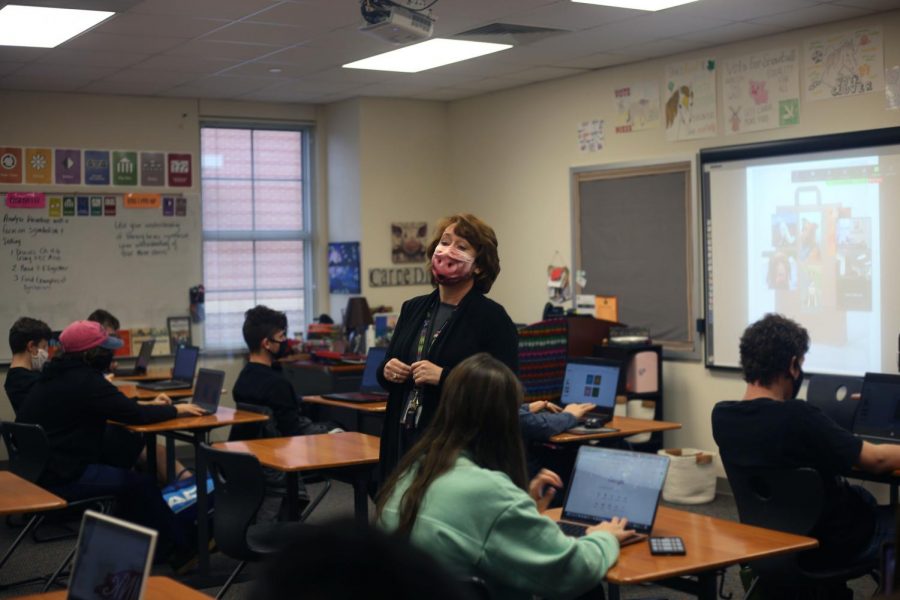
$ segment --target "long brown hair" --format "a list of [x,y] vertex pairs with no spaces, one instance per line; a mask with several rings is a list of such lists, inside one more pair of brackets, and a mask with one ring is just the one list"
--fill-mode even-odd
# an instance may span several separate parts
[[413,479],[400,501],[397,533],[405,537],[410,535],[423,499],[430,485],[453,466],[459,455],[463,452],[480,467],[505,473],[519,488],[527,489],[524,448],[520,431],[518,411],[523,399],[522,388],[517,378],[507,366],[486,353],[479,353],[466,359],[453,369],[444,385],[436,415],[420,439],[401,460],[379,493],[376,504],[376,519],[380,519],[386,504],[404,473],[413,472]]

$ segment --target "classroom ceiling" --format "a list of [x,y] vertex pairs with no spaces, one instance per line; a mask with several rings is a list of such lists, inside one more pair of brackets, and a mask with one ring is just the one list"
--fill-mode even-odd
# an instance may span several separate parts
[[511,50],[415,74],[407,74],[341,69],[342,64],[396,48],[390,44],[358,30],[362,23],[357,0],[25,0],[0,3],[0,7],[8,3],[90,7],[117,6],[121,12],[94,29],[54,49],[0,46],[0,89],[30,90],[284,102],[326,103],[359,96],[379,96],[442,100],[452,100],[587,71],[900,8],[900,0],[705,0],[655,13],[574,3],[567,0],[439,0],[434,6],[435,36],[452,37],[475,28],[499,22],[563,30],[555,35],[522,37]]

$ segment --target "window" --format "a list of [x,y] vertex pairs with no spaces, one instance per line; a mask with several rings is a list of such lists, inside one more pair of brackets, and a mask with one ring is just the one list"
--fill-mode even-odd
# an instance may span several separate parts
[[309,193],[309,129],[296,129],[206,125],[201,128],[201,166],[204,282],[206,293],[205,345],[207,349],[233,350],[244,346],[241,330],[246,310],[259,303],[286,312],[292,329],[303,330],[310,298],[311,282],[311,243]]

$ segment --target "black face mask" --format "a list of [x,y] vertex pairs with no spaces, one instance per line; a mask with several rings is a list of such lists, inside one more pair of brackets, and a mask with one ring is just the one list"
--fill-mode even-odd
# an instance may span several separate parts
[[269,351],[275,360],[282,358],[286,356],[290,353],[290,348],[289,344],[287,340],[281,341],[275,340],[271,338],[267,338],[270,342],[274,343],[279,344],[277,351],[273,353],[274,352]]
[[802,369],[799,369],[799,373],[797,377],[792,380],[793,386],[791,399],[796,399],[798,395],[801,388],[803,382],[804,376]]
[[90,350],[85,353],[85,362],[91,367],[103,373],[108,372],[114,356],[114,351],[98,347]]

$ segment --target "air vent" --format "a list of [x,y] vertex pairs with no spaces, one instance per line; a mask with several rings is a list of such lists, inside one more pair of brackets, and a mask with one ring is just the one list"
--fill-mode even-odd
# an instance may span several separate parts
[[453,38],[477,41],[512,44],[516,46],[526,45],[545,38],[569,32],[566,30],[507,23],[496,22],[456,34]]

